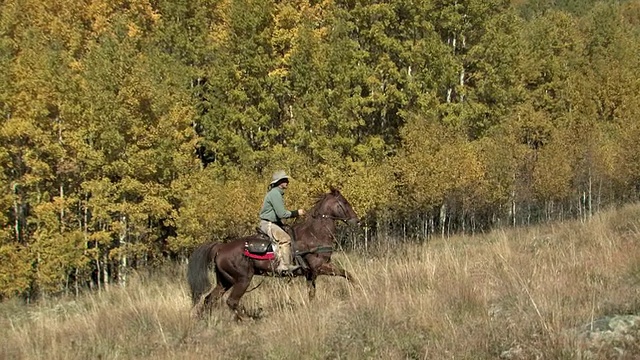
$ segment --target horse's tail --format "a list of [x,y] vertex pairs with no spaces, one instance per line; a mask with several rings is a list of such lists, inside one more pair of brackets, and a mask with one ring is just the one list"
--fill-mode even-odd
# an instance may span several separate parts
[[192,304],[195,306],[200,300],[201,296],[210,290],[212,285],[208,274],[210,266],[213,262],[213,266],[215,269],[215,259],[217,255],[217,249],[214,249],[221,244],[220,243],[212,242],[201,245],[193,252],[189,258],[187,273],[187,278],[191,292]]

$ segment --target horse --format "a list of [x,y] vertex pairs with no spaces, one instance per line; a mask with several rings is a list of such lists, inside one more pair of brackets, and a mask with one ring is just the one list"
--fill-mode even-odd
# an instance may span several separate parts
[[[187,279],[190,287],[194,316],[199,318],[206,307],[210,312],[213,304],[218,303],[224,294],[231,290],[225,304],[236,314],[236,320],[242,320],[244,311],[240,304],[240,300],[247,290],[254,275],[290,277],[305,276],[309,290],[309,300],[314,300],[316,289],[316,280],[319,275],[340,276],[353,283],[355,278],[347,271],[331,263],[337,221],[342,221],[350,225],[359,225],[358,217],[350,204],[338,190],[331,187],[330,192],[320,195],[314,205],[307,213],[303,221],[297,221],[291,226],[290,233],[292,237],[292,252],[300,267],[287,275],[277,274],[274,270],[278,264],[272,252],[261,255],[250,253],[251,245],[272,244],[266,235],[258,233],[248,236],[233,239],[227,242],[211,242],[203,244],[194,250],[189,259],[187,273]],[[209,272],[212,267],[215,274],[217,284],[213,287],[209,278]]]

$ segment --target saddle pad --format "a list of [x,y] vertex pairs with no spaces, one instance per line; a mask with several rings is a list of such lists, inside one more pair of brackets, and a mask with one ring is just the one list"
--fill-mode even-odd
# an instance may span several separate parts
[[256,254],[250,253],[246,248],[244,251],[244,255],[250,258],[258,260],[271,260],[275,259],[275,254],[272,252],[268,252],[261,255],[262,254]]

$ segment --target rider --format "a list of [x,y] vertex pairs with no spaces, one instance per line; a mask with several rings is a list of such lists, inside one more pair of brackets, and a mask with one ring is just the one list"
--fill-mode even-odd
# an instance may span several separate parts
[[305,213],[304,209],[300,209],[291,211],[287,210],[284,204],[284,191],[288,188],[289,177],[283,170],[279,170],[274,173],[267,193],[264,198],[263,204],[259,214],[260,220],[260,229],[268,235],[272,239],[276,241],[278,245],[279,266],[275,270],[279,272],[293,271],[300,266],[292,265],[291,244],[291,238],[287,232],[282,229],[283,226],[282,219],[291,218],[304,215]]

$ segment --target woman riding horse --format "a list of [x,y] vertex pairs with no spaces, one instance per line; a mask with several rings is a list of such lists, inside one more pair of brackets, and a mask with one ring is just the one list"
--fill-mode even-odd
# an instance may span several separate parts
[[300,266],[292,264],[291,243],[291,238],[287,232],[283,230],[283,226],[282,219],[293,218],[305,215],[304,209],[300,209],[291,211],[287,210],[284,203],[284,192],[287,188],[289,183],[289,177],[282,169],[274,173],[267,193],[264,198],[263,204],[259,214],[261,231],[268,235],[273,241],[277,243],[277,249],[276,253],[279,261],[279,265],[275,270],[281,273],[295,271]]

